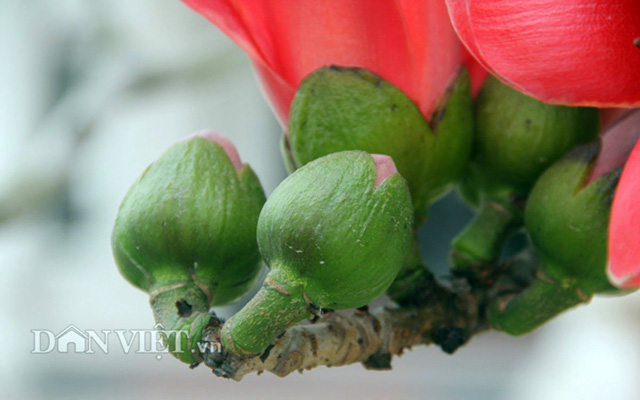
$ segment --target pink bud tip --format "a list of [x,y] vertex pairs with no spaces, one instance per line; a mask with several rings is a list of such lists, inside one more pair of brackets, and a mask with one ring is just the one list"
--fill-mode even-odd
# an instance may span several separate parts
[[374,186],[374,189],[376,189],[388,178],[393,174],[397,173],[397,169],[393,160],[390,156],[377,154],[370,154],[376,165],[376,174]]
[[232,142],[226,137],[212,130],[202,130],[191,135],[186,138],[197,137],[201,137],[213,141],[217,143],[223,148],[235,169],[238,171],[242,169],[243,165],[238,152],[236,148]]
[[602,145],[600,153],[587,181],[589,183],[613,170],[625,164],[635,144],[640,137],[640,111],[634,110],[619,115],[616,120],[610,123],[606,131],[602,134],[601,141]]

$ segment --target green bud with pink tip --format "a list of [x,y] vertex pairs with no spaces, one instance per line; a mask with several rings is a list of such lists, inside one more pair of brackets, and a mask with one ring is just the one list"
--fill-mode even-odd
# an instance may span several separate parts
[[473,137],[472,110],[468,74],[463,69],[440,101],[429,123],[414,102],[401,90],[378,75],[363,69],[332,66],[320,68],[309,75],[302,81],[291,106],[285,157],[294,166],[299,167],[327,154],[348,150],[362,150],[372,153],[385,154],[392,157],[398,169],[409,185],[417,216],[423,217],[430,202],[445,192],[451,183],[460,176],[470,156]]
[[589,300],[594,294],[618,292],[609,282],[605,270],[607,263],[607,243],[610,208],[620,173],[620,168],[616,168],[592,181],[587,181],[600,147],[598,142],[577,147],[548,169],[539,179],[530,193],[525,212],[525,225],[538,256],[540,267],[537,278],[530,287],[520,294],[503,296],[492,306],[490,320],[493,327],[513,335],[519,335],[529,332],[564,310]]
[[205,130],[175,144],[153,163],[133,185],[121,204],[112,235],[112,246],[115,259],[121,274],[132,284],[150,294],[150,300],[157,322],[162,325],[169,350],[180,360],[189,363],[200,361],[197,345],[210,318],[208,312],[211,306],[227,304],[237,299],[248,291],[256,280],[261,268],[255,233],[259,214],[266,198],[257,177],[248,165],[242,164],[233,144],[228,139]]
[[226,350],[240,357],[249,357],[262,353],[275,338],[287,328],[311,316],[321,308],[342,309],[364,306],[383,293],[395,278],[409,249],[412,227],[412,206],[409,191],[404,178],[398,173],[390,156],[371,155],[362,151],[346,151],[322,157],[300,168],[280,184],[267,201],[260,215],[257,234],[260,251],[270,271],[261,290],[247,305],[224,324],[221,334],[223,346]]
[[[324,155],[346,150],[362,150],[391,156],[401,174],[407,181],[413,201],[415,216],[415,235],[425,219],[428,206],[449,189],[451,185],[463,172],[471,153],[473,137],[472,108],[469,78],[466,70],[462,68],[439,101],[432,115],[425,116],[411,99],[400,89],[372,72],[363,69],[332,66],[321,68],[308,75],[300,85],[291,106],[288,133],[283,144],[283,154],[288,166],[299,167]],[[435,280],[422,261],[415,236],[411,252],[407,254],[402,272],[388,293],[394,301],[403,306],[420,306],[432,296],[428,293],[435,285]]]
[[509,234],[522,226],[522,216],[524,201],[533,184],[543,171],[576,145],[590,141],[597,135],[599,128],[599,117],[597,109],[580,107],[569,107],[545,104],[513,89],[493,77],[488,77],[477,98],[475,111],[476,131],[475,155],[460,186],[461,195],[477,209],[477,216],[452,243],[451,265],[458,270],[482,268],[496,261]]

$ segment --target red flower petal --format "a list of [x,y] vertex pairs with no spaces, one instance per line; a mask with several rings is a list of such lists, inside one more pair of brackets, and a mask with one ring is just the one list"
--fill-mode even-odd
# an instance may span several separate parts
[[[243,2],[228,0],[184,0],[184,2],[214,23],[250,55],[254,62],[264,88],[282,122],[286,122],[289,108],[297,87],[304,77],[319,67],[333,64],[365,68],[380,75],[400,88],[417,103],[425,116],[430,117],[434,106],[463,62],[473,63],[460,43],[450,23],[444,0],[434,1],[407,0],[385,1],[357,0],[342,1],[302,0],[255,0]],[[474,87],[478,87],[483,75],[483,71],[473,66]]]
[[640,106],[640,0],[599,1],[587,0],[446,0],[456,29],[468,48],[480,62],[502,80],[520,90],[544,101],[562,104],[602,106]]
[[[640,287],[640,159],[640,143],[638,141],[625,166],[616,191],[611,213],[609,229],[609,264],[607,270],[610,281],[616,286],[623,288],[629,288]],[[640,116],[640,112],[635,113]]]

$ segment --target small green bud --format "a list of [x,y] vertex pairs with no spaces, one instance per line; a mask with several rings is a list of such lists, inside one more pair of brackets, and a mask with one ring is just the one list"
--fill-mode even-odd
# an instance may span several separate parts
[[386,290],[395,278],[409,249],[412,229],[412,209],[409,191],[405,181],[397,172],[390,157],[370,154],[362,151],[346,151],[322,157],[299,169],[280,184],[265,204],[258,223],[258,241],[261,253],[270,270],[263,287],[247,306],[225,323],[222,331],[223,345],[227,350],[244,357],[261,353],[277,335],[290,326],[311,316],[311,311],[321,308],[340,309],[359,307],[367,304]]
[[556,281],[570,280],[585,293],[592,294],[615,290],[606,277],[608,225],[611,205],[621,170],[617,168],[586,185],[586,179],[599,150],[598,142],[576,148],[544,173],[534,187],[528,199],[525,214],[525,226],[541,259],[543,272]]
[[540,261],[540,270],[537,278],[532,285],[523,292],[506,300],[502,299],[493,306],[490,318],[494,327],[513,335],[528,333],[561,312],[576,305],[589,301],[595,293],[617,293],[616,289],[610,284],[606,275],[608,226],[611,203],[620,173],[620,167],[588,183],[587,179],[593,163],[599,151],[599,143],[595,142],[577,147],[545,171],[532,189],[525,210],[525,224]]
[[363,69],[331,66],[320,68],[306,77],[301,84],[292,103],[288,131],[290,153],[284,157],[298,167],[325,155],[346,150],[362,150],[391,156],[403,177],[407,180],[418,216],[423,215],[432,200],[444,192],[450,183],[460,175],[470,154],[472,139],[471,105],[468,76],[465,70],[446,93],[433,117],[433,127],[431,127],[414,102],[399,89],[376,74]]
[[[129,191],[121,204],[112,235],[112,246],[116,262],[122,275],[132,284],[150,294],[152,306],[158,322],[167,330],[198,327],[199,335],[208,318],[203,318],[211,306],[229,303],[246,293],[256,280],[261,269],[255,231],[259,214],[266,197],[256,176],[248,165],[242,164],[233,144],[225,138],[210,132],[201,132],[175,144],[147,169]],[[181,341],[187,348],[178,349],[173,353],[184,362],[193,362],[192,350],[196,344],[193,337]]]

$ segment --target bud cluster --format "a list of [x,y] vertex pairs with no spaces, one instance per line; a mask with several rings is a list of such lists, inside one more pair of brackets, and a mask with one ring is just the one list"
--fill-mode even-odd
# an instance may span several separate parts
[[[597,139],[600,118],[596,109],[555,106],[539,102],[490,77],[473,100],[467,72],[461,69],[431,115],[426,117],[403,91],[368,70],[332,66],[318,69],[303,80],[292,103],[288,128],[283,141],[284,157],[292,172],[267,199],[253,170],[242,162],[231,141],[211,132],[201,132],[173,145],[140,176],[122,202],[113,232],[112,247],[120,272],[130,283],[148,293],[156,320],[170,331],[189,331],[189,340],[169,350],[180,360],[194,365],[204,360],[197,345],[208,330],[215,329],[226,353],[241,359],[262,355],[285,329],[331,310],[363,307],[385,292],[402,308],[422,307],[434,301],[448,301],[420,255],[417,234],[431,204],[455,186],[477,215],[450,244],[451,279],[465,279],[469,286],[486,294],[486,307],[478,312],[493,328],[514,335],[525,334],[566,309],[589,300],[595,294],[623,293],[609,283],[606,272],[610,212],[621,169],[619,165],[591,178],[602,147]],[[527,282],[517,290],[501,291],[495,285],[503,274],[511,274],[501,256],[508,238],[522,232],[528,239],[525,251],[535,254]],[[233,302],[250,290],[262,270],[262,261],[270,270],[254,298],[226,322],[218,320],[209,308]]]

